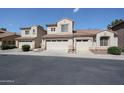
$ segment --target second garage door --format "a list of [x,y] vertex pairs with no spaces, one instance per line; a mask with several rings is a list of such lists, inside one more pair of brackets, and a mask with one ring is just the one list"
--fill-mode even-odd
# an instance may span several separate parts
[[91,43],[92,44],[90,40],[88,39],[77,39],[76,42],[76,50],[78,51],[82,51],[89,50],[89,47],[91,47]]
[[46,40],[47,46],[47,50],[66,50],[67,52],[68,46],[68,40]]

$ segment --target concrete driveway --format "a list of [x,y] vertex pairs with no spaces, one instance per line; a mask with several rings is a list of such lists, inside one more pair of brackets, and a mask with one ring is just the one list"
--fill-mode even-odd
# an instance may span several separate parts
[[30,85],[35,84],[35,85],[39,84],[44,85],[83,85],[91,84],[100,85],[106,84],[104,85],[123,85],[124,83],[124,61],[118,60],[113,60],[93,59],[88,59],[63,57],[59,57],[41,56],[22,56],[4,55],[0,55],[0,84],[17,84]]
[[50,56],[65,57],[80,58],[87,58],[102,59],[109,59],[120,60],[124,60],[124,55],[117,55],[103,54],[94,54],[91,52],[87,50],[88,51],[84,51],[71,54],[67,53],[67,51],[63,51],[59,50],[58,51],[56,50],[52,50],[38,51],[34,51],[24,52],[19,49],[13,49],[9,50],[0,50],[0,54],[5,55],[26,55],[41,56]]
[[0,50],[0,54],[9,54],[22,55],[35,55],[48,56],[59,56],[63,57],[64,56],[69,57],[77,55],[86,55],[90,56],[91,55],[95,55],[93,53],[87,50],[85,51],[78,52],[75,54],[76,53],[70,54],[68,52],[68,51],[63,50],[65,51],[61,50],[53,50],[55,49],[51,50],[53,49],[49,50],[42,51],[38,50],[40,51],[34,51],[24,52],[20,49],[12,49],[8,50]]

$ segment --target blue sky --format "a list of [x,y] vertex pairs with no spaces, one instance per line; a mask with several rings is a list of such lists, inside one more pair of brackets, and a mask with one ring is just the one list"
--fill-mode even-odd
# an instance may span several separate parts
[[24,27],[34,25],[43,25],[41,26],[45,27],[45,25],[50,23],[54,23],[59,20],[65,17],[73,19],[75,23],[75,29],[105,29],[107,25],[108,24],[113,20],[119,18],[124,19],[124,9],[110,9],[104,8],[106,9],[95,8],[97,9],[89,8],[82,8],[78,9],[70,8],[36,8],[22,8],[18,9],[15,8],[3,9],[1,7],[0,12],[0,27],[2,27],[6,28],[10,31],[14,32],[18,32],[20,31],[19,29],[20,27]]

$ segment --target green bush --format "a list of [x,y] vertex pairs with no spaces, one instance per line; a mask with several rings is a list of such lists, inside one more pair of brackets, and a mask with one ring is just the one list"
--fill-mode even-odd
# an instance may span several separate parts
[[121,49],[118,47],[112,46],[114,47],[109,47],[107,50],[108,54],[119,55],[121,55]]
[[2,50],[13,49],[17,47],[14,45],[2,45],[1,48]]
[[29,51],[30,49],[30,45],[23,45],[22,48],[23,51]]

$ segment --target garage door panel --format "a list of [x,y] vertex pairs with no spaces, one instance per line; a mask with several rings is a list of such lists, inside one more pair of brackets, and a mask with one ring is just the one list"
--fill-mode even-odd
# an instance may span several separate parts
[[91,43],[92,44],[90,40],[76,40],[76,49],[79,51],[85,50],[89,50],[89,47],[91,47]]
[[49,41],[48,39],[47,44],[47,49],[50,50],[67,50],[68,48],[68,43],[66,39],[66,41],[62,40],[53,40]]

